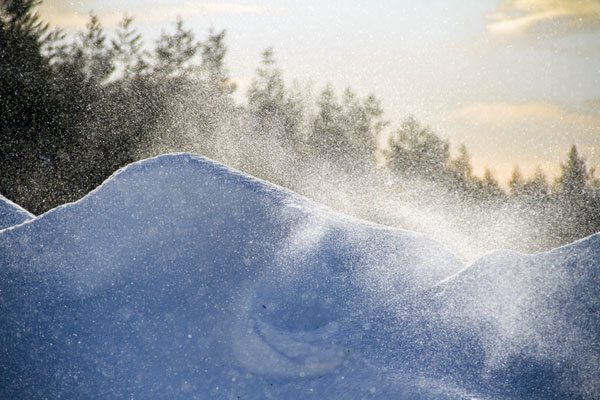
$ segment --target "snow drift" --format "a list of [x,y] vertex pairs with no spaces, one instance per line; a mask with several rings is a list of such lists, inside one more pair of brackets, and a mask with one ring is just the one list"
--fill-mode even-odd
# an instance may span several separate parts
[[291,192],[244,175],[195,155],[177,154],[145,160],[122,169],[84,199],[60,207],[20,225],[0,231],[0,398],[173,399],[222,398],[258,399],[467,398],[597,398],[600,394],[600,277],[600,234],[541,255],[494,252],[467,266],[438,242],[419,234],[378,226],[338,214]]

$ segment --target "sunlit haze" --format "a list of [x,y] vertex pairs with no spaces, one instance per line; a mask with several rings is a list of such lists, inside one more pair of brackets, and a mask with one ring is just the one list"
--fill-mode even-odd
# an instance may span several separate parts
[[39,9],[43,19],[70,32],[83,29],[91,11],[98,15],[105,29],[109,31],[128,13],[150,48],[162,30],[169,30],[178,16],[202,39],[210,27],[227,30],[227,66],[238,87],[237,98],[242,101],[265,48],[273,45],[277,62],[289,83],[295,80],[317,92],[327,83],[332,83],[339,93],[348,85],[363,96],[373,92],[381,101],[387,118],[395,125],[411,114],[452,143],[454,151],[463,142],[471,154],[475,173],[481,175],[486,166],[504,183],[516,164],[527,177],[539,166],[550,176],[556,176],[570,146],[576,144],[590,167],[600,167],[600,0],[480,0],[382,1],[374,2],[263,0],[247,1],[135,0],[96,0],[78,1],[46,0]]

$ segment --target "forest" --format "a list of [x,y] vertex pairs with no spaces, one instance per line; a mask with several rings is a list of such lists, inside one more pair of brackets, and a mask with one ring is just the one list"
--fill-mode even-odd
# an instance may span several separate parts
[[[397,127],[388,122],[376,95],[361,97],[349,88],[339,94],[329,85],[313,96],[300,84],[287,84],[272,47],[265,50],[243,103],[234,99],[237,88],[226,67],[226,32],[212,29],[201,40],[179,19],[151,45],[145,43],[130,17],[125,16],[112,37],[106,34],[98,17],[91,14],[86,30],[71,36],[49,26],[34,12],[37,0],[0,0],[0,194],[38,215],[62,204],[78,200],[94,189],[119,168],[140,159],[171,152],[194,152],[303,194],[340,211],[378,223],[423,231],[438,229],[440,219],[448,220],[471,240],[496,232],[504,232],[482,247],[499,246],[524,251],[539,251],[571,242],[600,230],[600,182],[574,144],[561,163],[561,174],[551,182],[540,169],[531,177],[524,177],[517,165],[507,185],[500,184],[488,168],[483,176],[473,174],[468,148],[460,144],[453,153],[449,141],[409,115]],[[418,212],[426,217],[411,217]]]

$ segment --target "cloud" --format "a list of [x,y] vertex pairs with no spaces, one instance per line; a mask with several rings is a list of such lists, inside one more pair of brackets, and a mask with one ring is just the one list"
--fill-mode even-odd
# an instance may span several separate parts
[[501,180],[507,180],[515,164],[519,164],[522,171],[530,175],[540,166],[553,177],[560,173],[559,164],[566,156],[571,145],[577,144],[579,149],[587,158],[588,166],[600,167],[600,114],[593,111],[593,105],[583,104],[579,109],[571,109],[555,103],[544,102],[512,103],[496,102],[492,103],[473,103],[455,110],[449,115],[448,128],[455,133],[451,139],[455,142],[464,142],[474,155],[473,162],[479,174],[485,166],[490,166]]
[[[241,15],[253,16],[277,13],[281,9],[229,2],[212,2],[206,3],[189,1],[184,3],[170,6],[160,6],[132,7],[131,9],[103,10],[97,13],[104,27],[116,26],[123,18],[124,13],[131,16],[138,22],[145,23],[154,23],[171,22],[180,17],[185,19],[224,16]],[[52,25],[68,30],[82,30],[89,20],[89,12],[95,10],[96,3],[92,1],[85,2],[90,8],[85,12],[81,12],[83,5],[77,8],[71,7],[66,2],[58,1],[45,1],[38,9],[43,19]]]
[[600,29],[600,0],[503,0],[495,12],[487,16],[491,21],[487,26],[488,32],[499,35],[520,36],[531,34],[542,36],[554,36],[560,34]]
[[592,128],[600,134],[600,116],[597,115],[570,110],[560,105],[546,102],[532,102],[528,103],[478,103],[470,104],[455,111],[451,114],[451,118],[461,120],[467,120],[482,125],[499,125],[510,124],[528,121],[538,123],[542,122],[546,123],[554,121],[557,125],[562,124],[567,124],[571,126],[575,129]]
[[587,147],[600,147],[600,114],[591,110],[584,104],[580,110],[569,109],[557,104],[544,102],[534,102],[530,103],[474,103],[453,111],[450,115],[450,119],[460,123],[466,123],[472,126],[490,132],[502,132],[508,137],[518,138],[523,141],[533,142],[540,141],[540,146],[551,143],[564,145],[575,143]]
[[38,6],[36,10],[41,17],[43,21],[50,23],[52,27],[59,27],[66,30],[78,30],[84,28],[89,19],[89,13],[81,13],[68,6],[66,2],[65,2],[51,0],[42,2],[40,6]]
[[150,22],[158,22],[171,21],[179,16],[187,18],[193,18],[213,16],[240,15],[249,15],[251,16],[269,14],[278,12],[279,9],[254,5],[245,5],[234,3],[201,3],[189,2],[180,6],[171,6],[153,7],[140,13],[139,19]]
[[600,99],[592,99],[594,100],[589,100],[584,102],[583,107],[587,112],[600,115]]

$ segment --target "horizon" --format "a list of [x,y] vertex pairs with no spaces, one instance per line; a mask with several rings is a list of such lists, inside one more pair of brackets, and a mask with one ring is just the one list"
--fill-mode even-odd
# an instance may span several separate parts
[[45,0],[39,8],[41,19],[70,33],[83,30],[93,10],[109,35],[125,14],[134,17],[134,23],[149,48],[162,31],[170,31],[177,16],[202,40],[210,27],[227,30],[226,43],[228,51],[225,61],[233,81],[239,86],[235,97],[241,102],[259,64],[261,51],[270,46],[274,47],[276,60],[288,84],[297,81],[317,93],[330,82],[338,94],[347,86],[363,97],[371,93],[378,97],[393,130],[410,114],[450,142],[454,151],[463,143],[469,151],[474,174],[480,177],[487,166],[502,184],[506,185],[516,164],[526,178],[541,168],[552,184],[573,143],[585,158],[589,169],[600,165],[600,1],[498,0],[451,2],[432,1],[425,4],[386,1],[368,5],[364,2],[344,4],[340,1],[299,3],[289,0],[223,1],[219,2],[143,0],[102,1],[92,0],[65,2]]

